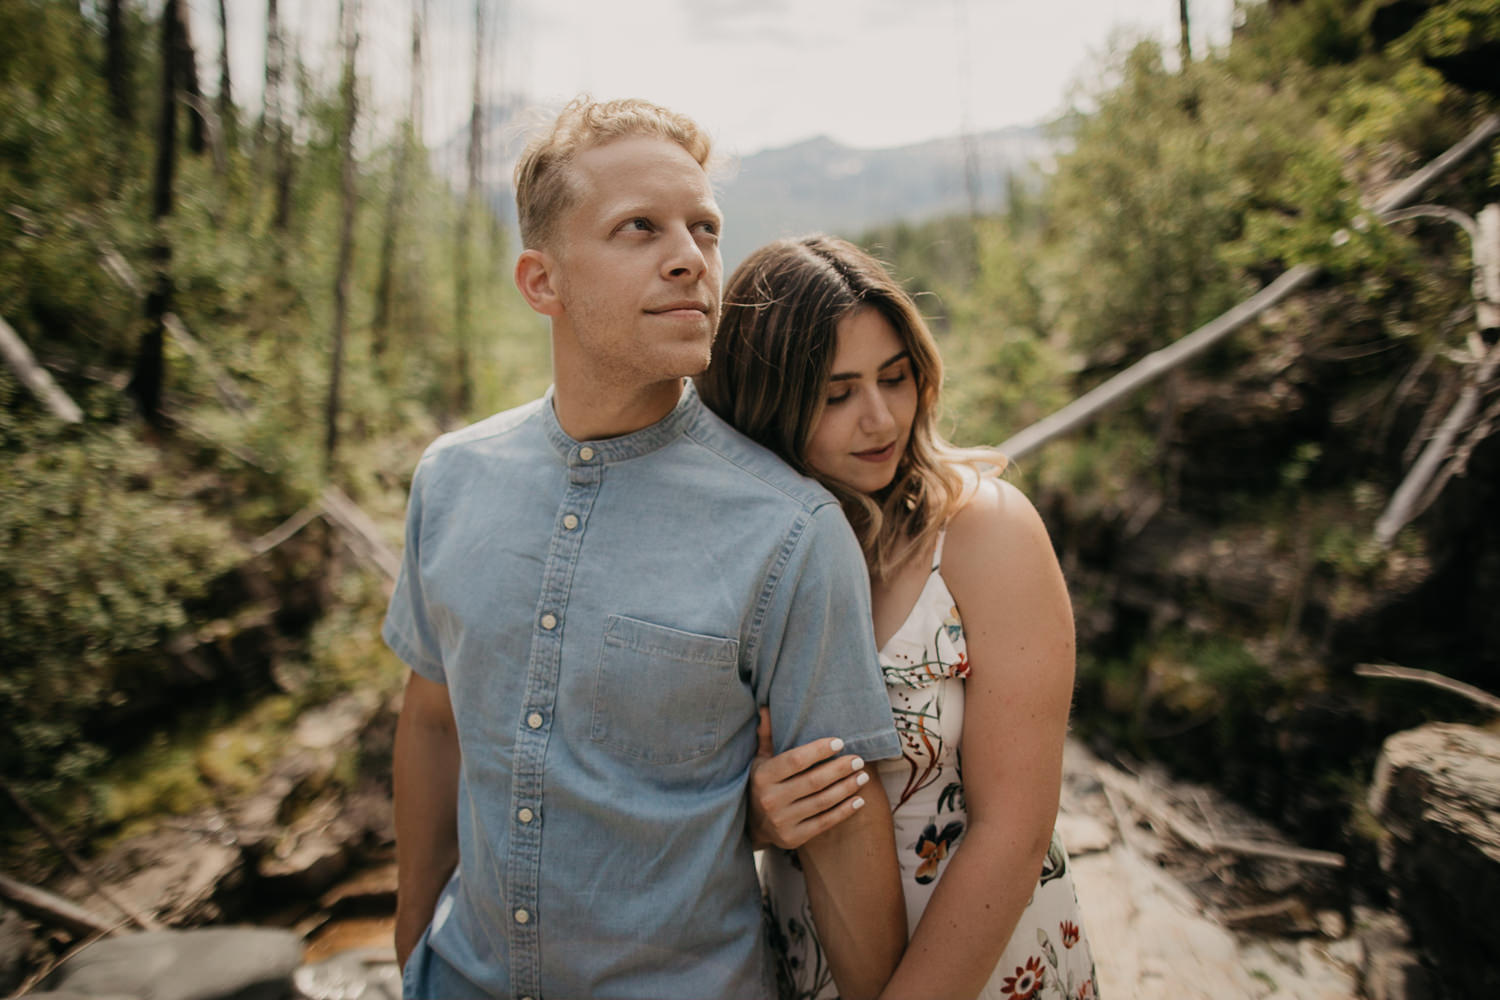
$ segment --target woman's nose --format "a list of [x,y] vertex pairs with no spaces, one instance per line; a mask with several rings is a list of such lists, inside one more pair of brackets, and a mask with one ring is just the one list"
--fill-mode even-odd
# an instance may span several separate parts
[[884,432],[894,425],[894,418],[882,394],[877,391],[870,394],[862,415],[862,424],[866,432]]

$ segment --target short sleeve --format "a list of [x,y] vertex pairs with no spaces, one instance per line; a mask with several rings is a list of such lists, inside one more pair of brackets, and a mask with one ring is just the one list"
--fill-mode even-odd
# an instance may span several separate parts
[[394,653],[418,674],[439,683],[446,683],[440,645],[429,614],[421,571],[422,531],[424,522],[423,497],[423,463],[419,463],[412,483],[406,517],[405,544],[399,576],[390,600],[382,630],[382,638]]
[[845,741],[846,750],[872,761],[899,756],[900,751],[875,647],[867,570],[857,542],[838,505],[829,503],[815,509],[789,539],[786,561],[773,585],[756,651],[757,700],[769,707],[777,753],[819,738],[838,736]]

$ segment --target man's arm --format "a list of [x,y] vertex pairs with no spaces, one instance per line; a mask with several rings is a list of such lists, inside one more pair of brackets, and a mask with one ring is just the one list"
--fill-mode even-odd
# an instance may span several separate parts
[[398,964],[403,967],[432,917],[438,896],[457,865],[457,790],[460,750],[447,687],[412,672],[397,725],[393,765],[398,884],[395,941]]
[[899,877],[890,808],[881,781],[870,781],[861,794],[866,804],[847,820],[808,841],[799,850],[815,924],[842,1000],[861,1000],[878,996],[899,963],[907,941],[905,908]]

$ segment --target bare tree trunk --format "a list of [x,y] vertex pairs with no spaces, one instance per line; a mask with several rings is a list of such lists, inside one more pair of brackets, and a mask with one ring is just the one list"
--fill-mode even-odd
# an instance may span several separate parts
[[204,112],[203,96],[197,71],[195,50],[192,42],[187,7],[179,3],[170,5],[176,12],[177,22],[174,55],[174,70],[177,75],[177,81],[189,107],[189,122],[188,147],[195,154],[201,154],[207,150],[207,124]]
[[289,223],[292,180],[291,137],[286,95],[286,45],[279,21],[278,0],[268,0],[264,99],[261,123],[261,145],[271,147],[274,205],[272,225],[278,231],[285,231]]
[[172,285],[170,271],[171,249],[162,227],[163,220],[172,213],[176,154],[177,82],[180,46],[179,35],[183,22],[180,0],[166,0],[161,21],[161,80],[157,150],[153,190],[152,215],[157,228],[156,239],[151,251],[154,273],[145,306],[146,328],[142,335],[128,389],[148,423],[154,426],[161,425],[161,398],[165,372],[163,348],[165,339],[164,317],[170,308]]
[[232,148],[236,143],[237,133],[237,116],[233,102],[230,68],[226,0],[218,0],[218,13],[221,36],[221,44],[219,54],[219,80],[216,104],[221,126],[226,144]]
[[106,13],[106,78],[111,100],[111,110],[117,120],[126,124],[132,123],[134,113],[129,82],[128,50],[126,45],[124,19],[124,0],[109,0]]
[[427,15],[428,0],[414,0],[411,61],[410,102],[409,118],[411,122],[413,137],[418,148],[425,146],[424,126],[424,89],[422,41]]
[[471,349],[470,297],[472,281],[471,228],[480,203],[480,182],[482,171],[483,129],[483,76],[485,37],[485,14],[486,0],[475,0],[475,39],[471,111],[469,127],[468,172],[466,196],[457,228],[457,246],[455,306],[456,365],[457,383],[455,406],[460,414],[466,414],[472,405],[474,394]]
[[342,87],[345,111],[341,137],[342,157],[341,183],[342,205],[339,248],[334,297],[334,325],[332,337],[332,355],[326,413],[325,469],[331,476],[337,449],[341,383],[347,322],[350,276],[353,252],[353,224],[356,198],[353,138],[357,115],[356,58],[359,41],[359,0],[341,0],[339,8],[344,54]]
[[422,87],[421,80],[421,39],[425,13],[425,0],[413,0],[411,82],[408,117],[397,153],[390,195],[387,203],[382,235],[377,281],[375,311],[372,327],[372,352],[377,359],[385,354],[395,292],[395,270],[394,261],[400,236],[399,232],[412,160],[421,144],[420,132]]
[[1192,61],[1190,34],[1189,0],[1179,0],[1178,4],[1179,8],[1180,32],[1179,51],[1183,68],[1187,67]]
[[271,131],[279,117],[279,107],[283,70],[282,52],[280,42],[278,0],[267,0],[264,78],[262,101],[262,110],[258,131],[258,142],[263,146],[269,145]]

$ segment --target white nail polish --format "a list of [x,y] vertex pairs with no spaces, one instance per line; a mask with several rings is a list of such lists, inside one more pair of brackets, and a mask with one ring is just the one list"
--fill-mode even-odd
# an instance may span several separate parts
[[859,810],[865,806],[865,800],[861,797],[856,797],[851,802],[852,809]]
[[869,781],[869,777],[868,773],[860,773],[856,779],[856,785],[860,787],[864,786]]
[[844,741],[840,738],[834,738],[831,742],[830,747],[832,752],[837,753],[843,749],[844,745]]
[[856,757],[851,760],[851,770],[856,771],[862,770],[865,767],[865,763],[862,758]]

